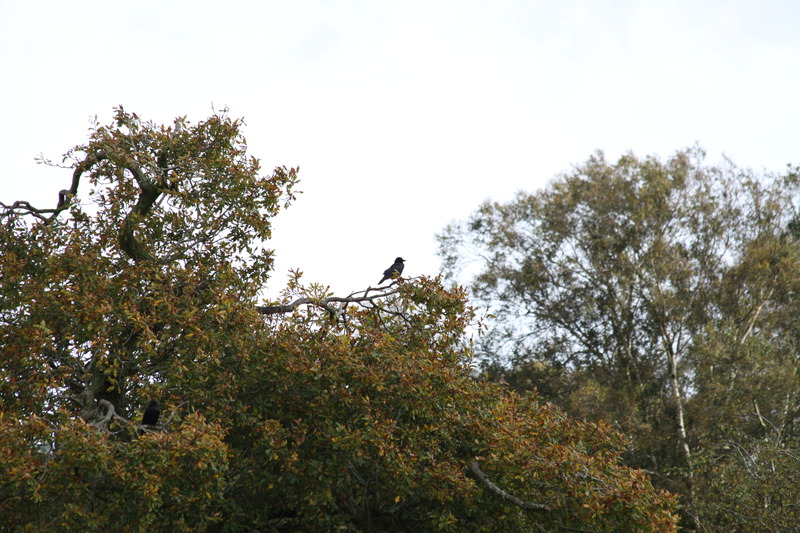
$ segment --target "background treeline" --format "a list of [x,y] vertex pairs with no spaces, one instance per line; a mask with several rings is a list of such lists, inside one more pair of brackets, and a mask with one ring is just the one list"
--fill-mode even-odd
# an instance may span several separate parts
[[508,203],[485,202],[468,220],[452,224],[439,236],[446,272],[457,280],[469,275],[472,296],[491,310],[489,333],[480,339],[483,373],[520,391],[537,389],[542,398],[557,405],[577,419],[608,422],[626,436],[625,464],[651,472],[654,484],[681,496],[683,527],[700,531],[791,531],[800,523],[800,457],[798,453],[800,393],[800,222],[797,218],[800,180],[797,167],[775,174],[740,169],[728,161],[716,166],[705,164],[703,150],[691,147],[664,160],[626,155],[611,163],[599,152],[536,193],[521,192]]

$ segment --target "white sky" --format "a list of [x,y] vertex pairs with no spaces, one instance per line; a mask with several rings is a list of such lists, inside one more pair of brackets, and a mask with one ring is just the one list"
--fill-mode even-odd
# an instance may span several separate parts
[[405,258],[407,276],[438,273],[435,235],[450,221],[467,217],[484,199],[508,200],[516,190],[534,190],[600,148],[612,159],[627,151],[665,156],[697,142],[708,150],[710,163],[726,154],[741,166],[779,171],[800,160],[800,30],[800,1],[625,1],[375,1],[161,1],[0,0],[0,99],[4,106],[0,131],[0,201],[28,200],[40,206],[55,205],[58,190],[70,186],[70,172],[34,165],[38,153],[54,159],[87,138],[90,116],[109,123],[113,106],[121,104],[144,119],[170,123],[179,114],[196,123],[226,105],[232,117],[244,117],[250,150],[268,170],[277,165],[300,166],[302,196],[276,220],[271,246],[277,251],[276,271],[267,293],[276,296],[290,267],[305,271],[304,281],[329,284],[338,295],[373,285],[398,254]]

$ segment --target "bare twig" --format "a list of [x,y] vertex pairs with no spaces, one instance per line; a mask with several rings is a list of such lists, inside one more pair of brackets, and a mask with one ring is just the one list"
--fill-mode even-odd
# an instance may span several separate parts
[[162,425],[166,426],[170,424],[171,421],[174,416],[182,406],[188,403],[184,401],[174,408],[169,416],[166,421],[163,422]]

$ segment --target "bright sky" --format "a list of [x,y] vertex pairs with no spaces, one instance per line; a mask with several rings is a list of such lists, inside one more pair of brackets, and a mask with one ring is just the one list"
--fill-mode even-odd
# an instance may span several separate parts
[[406,259],[407,276],[438,273],[435,236],[449,221],[467,217],[485,198],[506,201],[519,189],[532,191],[600,148],[612,159],[627,151],[665,156],[697,142],[708,150],[712,164],[726,154],[741,166],[780,171],[789,163],[800,163],[800,2],[719,0],[584,1],[376,1],[219,1],[0,0],[0,100],[4,105],[0,142],[0,201],[29,200],[35,205],[55,207],[58,190],[70,186],[70,171],[34,165],[39,152],[55,160],[87,138],[90,116],[108,124],[113,106],[121,104],[145,119],[168,123],[181,114],[196,123],[226,105],[233,117],[244,117],[250,150],[268,170],[277,165],[300,166],[302,196],[276,220],[271,246],[277,251],[277,270],[267,292],[274,296],[284,284],[288,268],[303,269],[305,282],[322,282],[341,295],[374,284],[398,254]]

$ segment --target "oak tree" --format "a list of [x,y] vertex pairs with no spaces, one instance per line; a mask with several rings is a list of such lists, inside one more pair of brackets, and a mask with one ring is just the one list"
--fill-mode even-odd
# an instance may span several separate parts
[[[258,161],[247,154],[240,122],[221,112],[195,125],[182,117],[169,126],[155,125],[119,108],[111,125],[97,125],[88,142],[66,154],[73,183],[48,208],[21,201],[2,205],[0,216],[0,454],[0,522],[7,529],[69,531],[554,531],[675,531],[674,498],[653,488],[645,472],[620,465],[623,438],[607,425],[576,421],[532,393],[524,395],[471,376],[472,348],[464,332],[476,320],[462,288],[446,289],[438,278],[399,279],[346,296],[334,296],[322,285],[304,286],[296,272],[280,300],[259,303],[257,296],[270,274],[272,252],[267,248],[273,216],[292,199],[297,170],[280,167],[263,176]],[[137,425],[152,398],[161,409],[157,425]]]

